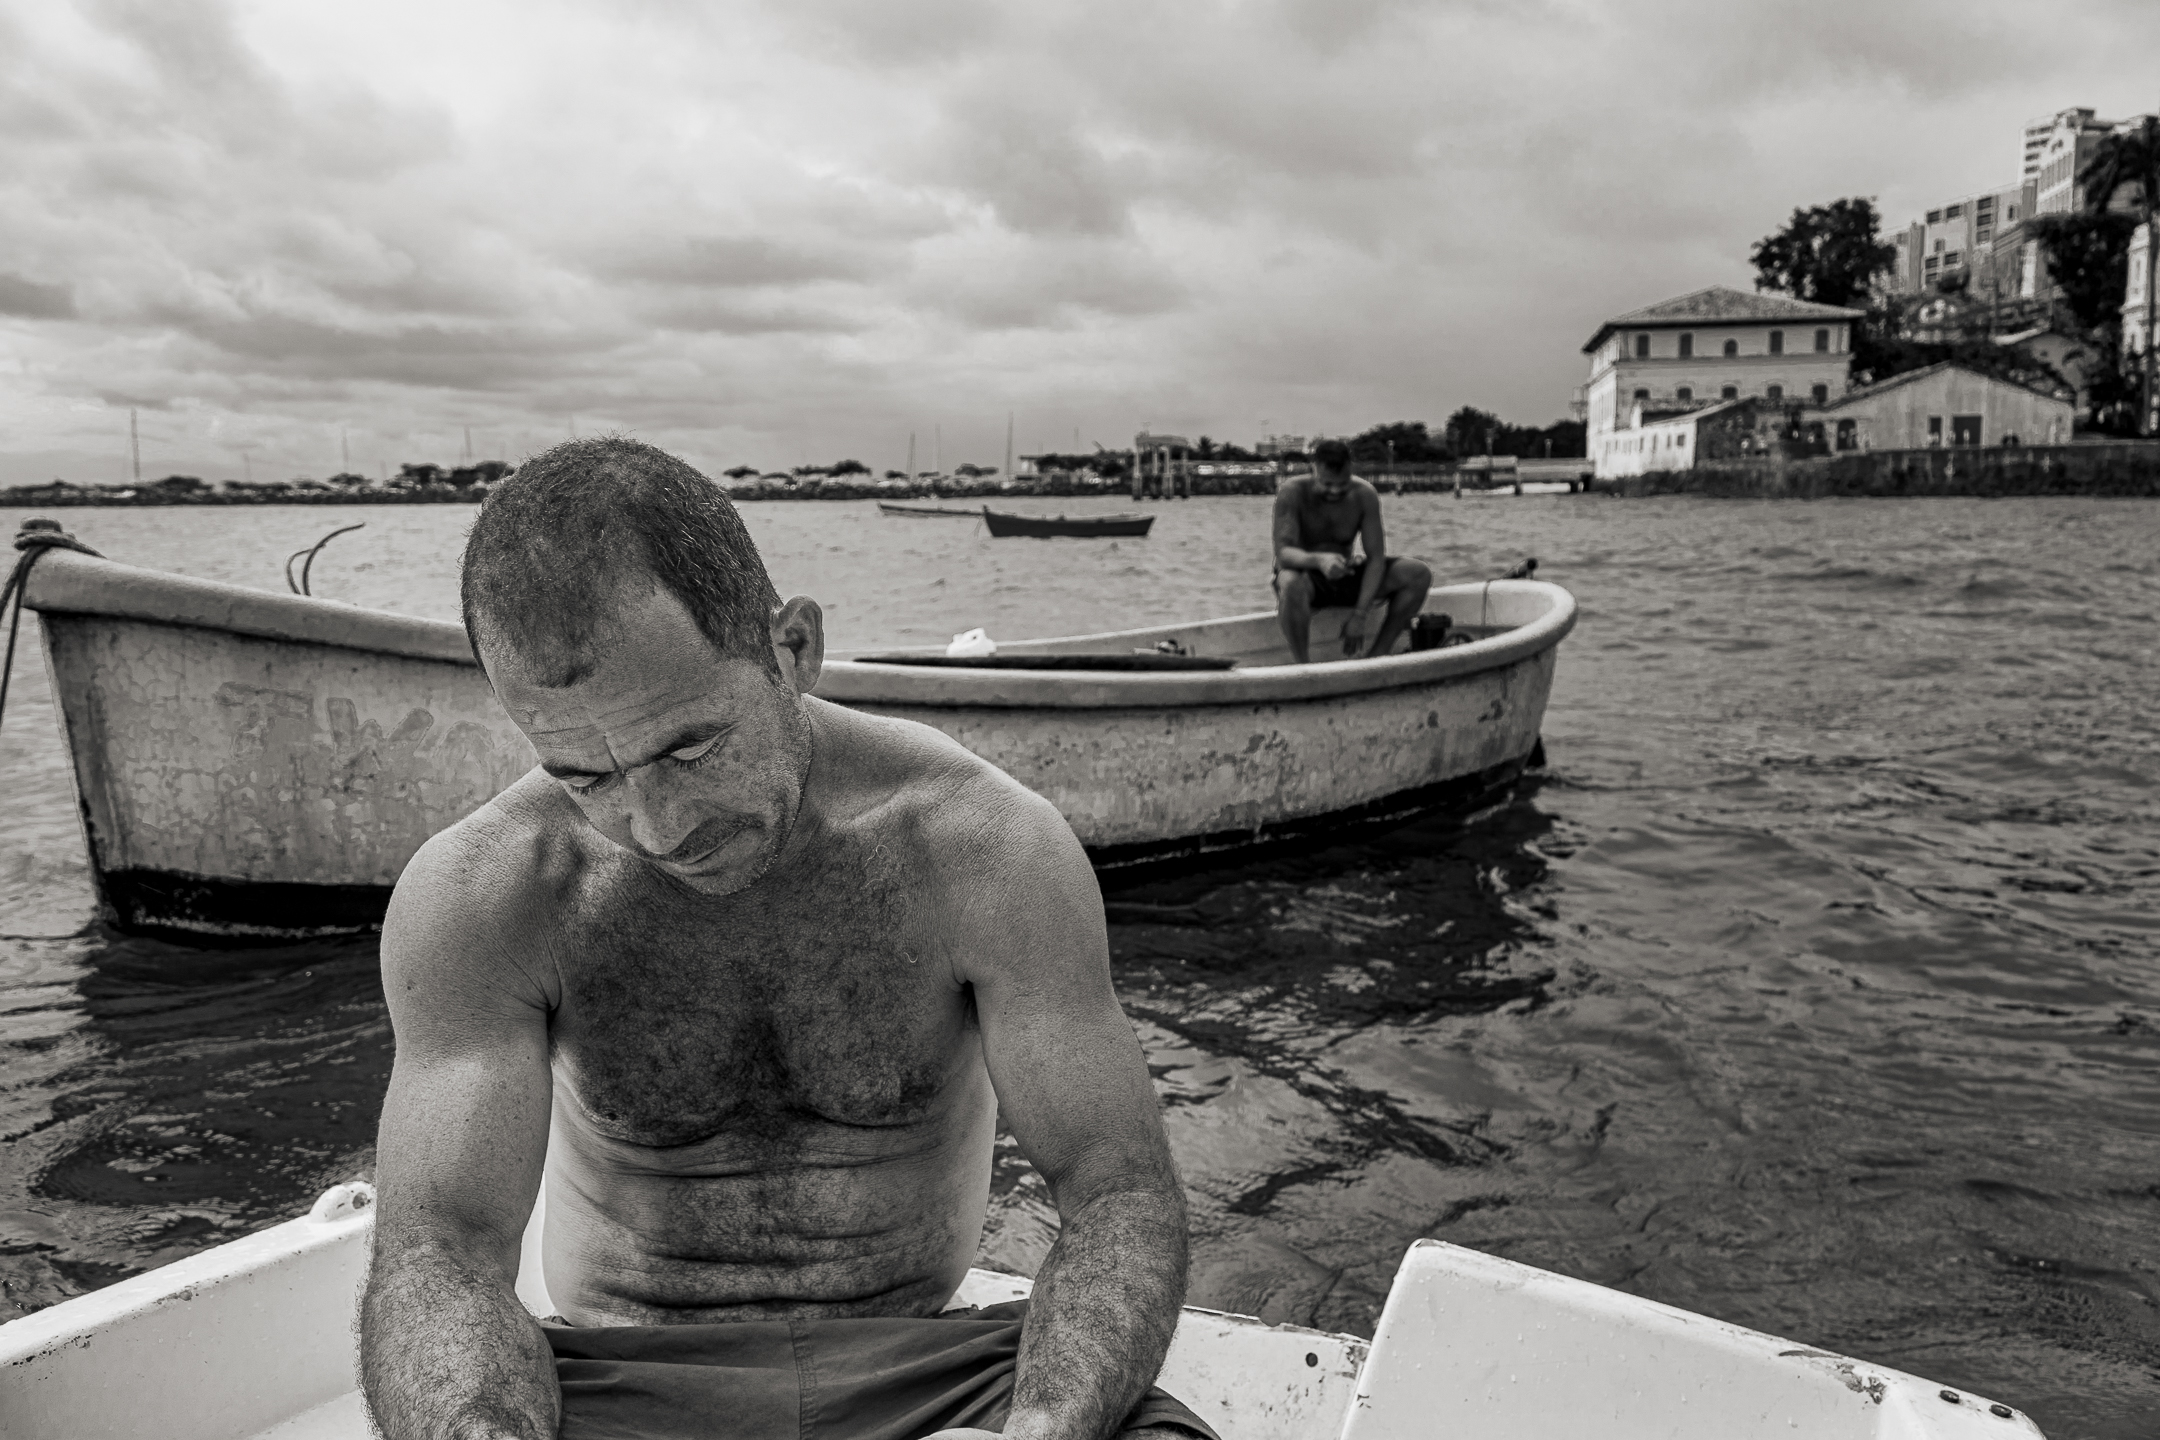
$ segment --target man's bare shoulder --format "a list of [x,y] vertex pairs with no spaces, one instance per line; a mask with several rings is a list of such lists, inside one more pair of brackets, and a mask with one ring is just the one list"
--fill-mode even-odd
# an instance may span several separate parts
[[572,888],[583,866],[584,850],[574,808],[554,782],[536,769],[468,816],[431,838],[410,860],[396,885],[384,924],[382,951],[385,974],[415,984],[439,976],[444,961],[455,961],[468,978],[492,978],[521,989],[530,983],[554,990],[537,975],[529,957],[545,953],[557,902]]
[[860,812],[857,821],[915,857],[921,883],[950,902],[959,896],[971,910],[1008,894],[1040,893],[1045,886],[1095,894],[1092,868],[1070,826],[1052,804],[934,728],[907,721],[858,715],[870,761],[857,783],[877,798]]

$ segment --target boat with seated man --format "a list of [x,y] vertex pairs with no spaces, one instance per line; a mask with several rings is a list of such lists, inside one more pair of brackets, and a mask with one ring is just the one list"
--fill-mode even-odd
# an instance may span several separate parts
[[[458,624],[173,575],[57,548],[37,558],[25,591],[41,626],[104,920],[122,929],[200,943],[266,942],[366,929],[378,923],[398,874],[421,844],[507,787],[535,763],[530,746],[497,704]],[[1338,837],[1435,811],[1468,811],[1493,803],[1535,759],[1560,643],[1575,623],[1575,601],[1562,587],[1529,579],[1436,586],[1426,608],[1452,617],[1446,647],[1294,665],[1273,611],[997,645],[994,663],[946,665],[938,649],[829,652],[814,693],[838,704],[933,725],[1057,805],[1106,879]],[[1311,654],[1339,656],[1345,610],[1315,613]]]
[[[1403,1259],[1372,1341],[1193,1307],[1184,1310],[1159,1380],[1230,1440],[1417,1440],[1437,1434],[1485,1440],[1786,1440],[2031,1440],[2042,1432],[2012,1408],[1895,1371],[1453,1245],[1420,1239]],[[326,1191],[309,1214],[0,1325],[0,1414],[18,1440],[67,1440],[154,1435],[164,1440],[364,1440],[372,1431],[356,1384],[355,1317],[374,1216],[372,1187],[355,1181]],[[553,1313],[537,1249],[545,1213],[544,1187],[526,1232],[517,1295],[536,1317]],[[988,1305],[1029,1294],[1029,1278],[973,1269],[948,1306]]]

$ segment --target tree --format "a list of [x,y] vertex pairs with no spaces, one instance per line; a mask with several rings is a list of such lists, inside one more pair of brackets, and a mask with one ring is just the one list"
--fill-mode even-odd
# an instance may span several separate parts
[[738,480],[757,476],[760,472],[754,467],[746,465],[737,465],[722,472],[724,477]]
[[1804,301],[1845,307],[1865,302],[1877,282],[1896,262],[1896,246],[1878,238],[1880,219],[1871,200],[1847,197],[1823,206],[1795,210],[1785,228],[1757,242],[1749,257],[1757,272],[1756,289],[1787,294]]
[[2079,174],[2088,213],[2108,213],[2119,190],[2131,186],[2137,191],[2137,220],[2146,233],[2148,249],[2144,287],[2137,433],[2147,434],[2153,423],[2154,369],[2152,358],[2156,277],[2154,271],[2160,233],[2154,230],[2156,202],[2160,202],[2160,119],[2147,115],[2136,127],[2103,136]]
[[861,462],[851,459],[844,459],[829,468],[829,474],[833,476],[841,476],[857,474],[871,474],[870,468]]
[[1450,415],[1445,425],[1445,441],[1447,448],[1457,455],[1486,453],[1487,447],[1495,441],[1504,424],[1497,415],[1466,405]]
[[1423,422],[1391,422],[1373,427],[1353,438],[1349,443],[1353,459],[1359,461],[1391,461],[1399,463],[1438,463],[1453,457],[1448,446],[1436,442]]
[[2127,258],[2130,239],[2138,224],[2134,216],[2120,212],[2096,213],[2087,211],[2037,215],[2025,222],[2026,230],[2041,246],[2052,278],[2077,324],[2089,331],[2097,331],[2118,323],[2127,280]]

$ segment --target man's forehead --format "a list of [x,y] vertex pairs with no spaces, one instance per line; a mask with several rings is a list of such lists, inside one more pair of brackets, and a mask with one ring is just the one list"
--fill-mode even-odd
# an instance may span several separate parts
[[679,723],[685,710],[708,708],[713,695],[707,676],[686,673],[690,667],[652,683],[625,683],[602,670],[587,679],[565,687],[520,686],[514,683],[499,688],[498,694],[506,710],[536,744],[546,742],[570,744],[587,743],[609,736],[624,736]]

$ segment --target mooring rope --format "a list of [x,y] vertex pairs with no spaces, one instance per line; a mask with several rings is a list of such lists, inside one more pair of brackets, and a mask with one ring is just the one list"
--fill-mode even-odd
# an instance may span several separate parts
[[4,721],[7,697],[29,574],[35,562],[51,549],[66,549],[97,557],[98,552],[66,532],[55,520],[34,518],[24,521],[14,541],[14,548],[21,553],[0,593],[0,616],[7,616],[9,621],[4,661],[0,661],[0,721]]
[[[359,522],[332,531],[309,548],[294,552],[285,562],[285,577],[292,593],[311,597],[310,574],[314,559],[331,540],[342,534],[365,527],[366,522]],[[296,582],[293,572],[293,562],[300,559],[304,554],[306,558]]]

